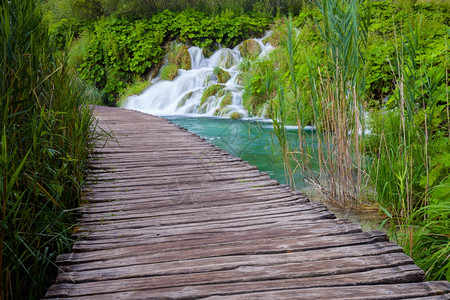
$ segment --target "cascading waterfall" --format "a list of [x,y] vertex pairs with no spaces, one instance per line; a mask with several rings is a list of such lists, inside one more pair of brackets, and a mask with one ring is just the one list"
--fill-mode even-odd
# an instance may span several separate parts
[[[239,83],[239,75],[238,64],[243,60],[238,46],[233,49],[225,48],[218,50],[209,58],[205,58],[200,48],[191,46],[188,50],[191,61],[191,70],[178,69],[178,77],[171,81],[157,80],[140,95],[130,96],[125,104],[125,108],[132,109],[156,115],[166,116],[173,115],[195,115],[233,117],[249,117],[243,106],[242,100],[243,88]],[[266,55],[273,47],[269,44],[264,44],[263,41],[267,36],[260,39],[254,39],[259,45],[261,49],[259,57]],[[217,71],[228,74],[229,79],[225,81],[218,78]]]

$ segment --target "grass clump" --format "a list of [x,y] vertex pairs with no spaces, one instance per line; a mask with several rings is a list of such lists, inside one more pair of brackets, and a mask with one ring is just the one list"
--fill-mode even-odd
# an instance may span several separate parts
[[160,77],[162,80],[166,80],[170,81],[174,79],[178,76],[178,69],[175,63],[170,63],[164,66],[163,67],[160,72]]
[[0,231],[0,299],[41,299],[57,274],[55,260],[57,255],[70,250],[75,216],[72,209],[78,206],[89,152],[92,148],[93,135],[89,127],[95,127],[91,110],[86,104],[87,98],[96,94],[72,74],[67,64],[67,53],[57,54],[48,33],[48,27],[41,10],[40,1],[26,0],[0,0],[0,45],[2,52],[0,63],[0,98],[0,179],[1,224]]
[[137,79],[138,80],[134,80],[132,84],[128,86],[120,96],[120,100],[116,104],[120,107],[124,105],[128,97],[132,96],[133,95],[138,95],[140,94],[151,85],[150,81]]

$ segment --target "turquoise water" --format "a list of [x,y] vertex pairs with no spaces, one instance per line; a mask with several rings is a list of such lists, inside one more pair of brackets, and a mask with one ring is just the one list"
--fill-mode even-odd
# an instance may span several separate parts
[[[209,142],[223,149],[233,155],[239,157],[253,165],[257,166],[260,171],[266,172],[273,178],[284,184],[287,184],[282,156],[277,138],[271,123],[267,122],[247,120],[234,120],[227,118],[197,117],[175,116],[165,117],[175,123],[204,138]],[[301,190],[308,188],[300,171],[294,173],[294,180],[295,188]],[[289,139],[294,146],[298,140],[298,136],[297,129],[287,129]]]

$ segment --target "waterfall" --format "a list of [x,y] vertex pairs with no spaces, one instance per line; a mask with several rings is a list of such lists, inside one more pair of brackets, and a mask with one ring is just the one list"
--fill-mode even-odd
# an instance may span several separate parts
[[[178,77],[171,81],[157,80],[141,94],[131,96],[126,100],[125,108],[136,110],[156,115],[166,116],[173,115],[195,115],[233,117],[233,116],[248,117],[248,113],[244,108],[242,102],[243,87],[239,83],[239,74],[238,65],[243,60],[238,46],[233,49],[225,48],[217,50],[210,58],[205,58],[200,48],[191,46],[188,50],[191,61],[191,70],[178,69]],[[259,44],[261,50],[258,58],[263,57],[274,48],[269,44],[264,44],[263,41],[268,35],[263,38],[254,40]],[[217,71],[227,74],[228,80],[220,82]]]

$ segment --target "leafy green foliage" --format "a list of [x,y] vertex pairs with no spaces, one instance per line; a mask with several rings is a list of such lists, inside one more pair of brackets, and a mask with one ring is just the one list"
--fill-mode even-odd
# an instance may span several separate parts
[[[164,44],[170,40],[176,39],[189,45],[211,48],[217,48],[219,44],[232,47],[252,36],[259,36],[266,30],[270,22],[270,18],[262,16],[236,15],[231,11],[226,11],[211,18],[201,12],[189,10],[178,13],[166,10],[154,15],[149,19],[144,19],[133,21],[111,17],[99,19],[83,27],[77,27],[85,30],[80,39],[73,44],[80,50],[84,49],[80,45],[88,45],[83,56],[83,62],[79,64],[81,52],[77,51],[77,58],[73,58],[81,78],[100,89],[105,94],[104,103],[114,105],[118,97],[135,78],[145,78],[152,70],[160,68],[165,53]],[[54,37],[62,44],[73,27],[71,23],[78,24],[74,21],[64,20],[54,26]],[[190,64],[186,58],[187,52],[186,46],[179,46],[184,48],[177,50],[173,60],[178,68],[190,69]],[[171,66],[165,72],[171,75],[168,79],[173,77],[175,67]]]

